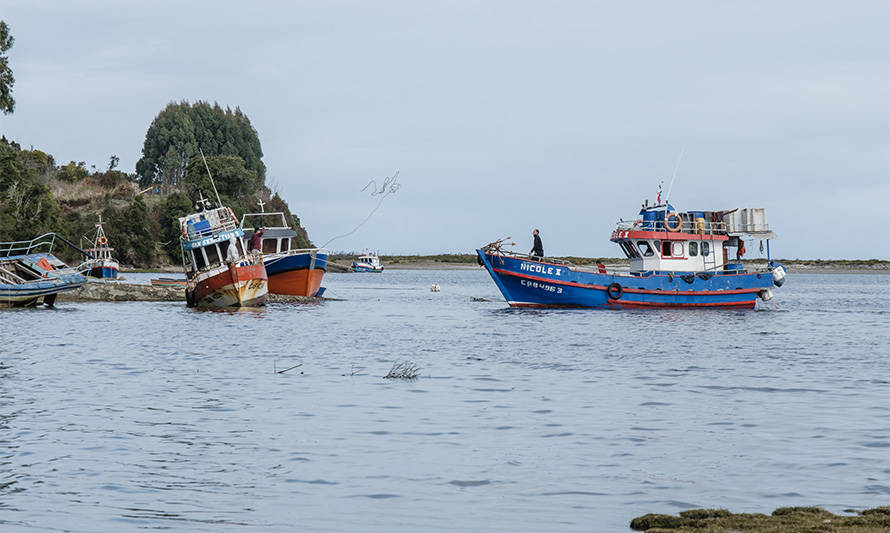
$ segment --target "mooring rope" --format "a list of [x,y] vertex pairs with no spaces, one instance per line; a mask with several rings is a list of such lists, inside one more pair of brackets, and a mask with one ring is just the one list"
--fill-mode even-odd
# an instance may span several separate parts
[[400,189],[402,184],[398,183],[399,170],[393,176],[385,178],[381,187],[377,190],[376,182],[372,179],[360,192],[366,191],[370,186],[371,190],[371,197],[379,196],[378,202],[368,215],[354,228],[350,231],[344,234],[333,237],[323,244],[320,248],[326,248],[331,242],[348,236],[353,234],[372,218],[375,212],[379,209],[386,198]]

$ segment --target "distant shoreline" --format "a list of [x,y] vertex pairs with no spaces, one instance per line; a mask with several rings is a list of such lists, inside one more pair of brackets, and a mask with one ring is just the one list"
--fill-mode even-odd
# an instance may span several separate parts
[[[446,254],[444,255],[434,255],[380,256],[381,262],[386,269],[401,270],[460,270],[480,268],[476,260],[476,256],[471,254]],[[776,259],[790,272],[837,273],[848,273],[852,272],[863,273],[890,274],[890,261],[878,260],[825,260],[783,259]],[[594,266],[598,263],[603,263],[608,269],[627,268],[627,259],[611,258],[558,257],[554,259],[567,261],[580,266]],[[336,255],[330,259],[344,265],[351,264],[353,257]],[[766,265],[766,259],[743,260],[744,263],[762,267]]]
[[[441,255],[380,256],[381,262],[386,269],[397,270],[467,270],[481,268],[476,261],[476,256],[469,254],[449,254]],[[790,272],[806,272],[826,274],[860,273],[877,274],[890,274],[890,261],[876,260],[802,260],[776,259]],[[603,263],[608,269],[627,268],[627,261],[619,258],[598,258],[560,257],[555,259],[567,261],[580,266],[595,266],[599,262]],[[331,257],[331,267],[328,272],[344,272],[352,264],[353,256],[336,255]],[[170,267],[122,269],[122,272],[169,273],[182,273],[181,267],[170,265]],[[744,262],[751,265],[765,266],[766,259],[752,259]]]

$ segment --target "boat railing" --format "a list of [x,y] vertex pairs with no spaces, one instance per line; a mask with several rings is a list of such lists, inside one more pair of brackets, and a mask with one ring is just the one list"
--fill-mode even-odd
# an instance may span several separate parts
[[[249,230],[264,227],[288,228],[288,226],[284,212],[265,212],[263,213],[246,213],[242,215],[240,226],[243,229],[247,229]],[[265,222],[267,218],[274,220],[276,218],[280,219],[280,224],[276,226],[277,225]]]
[[[681,219],[677,232],[701,235],[727,235],[727,228],[725,222],[715,222],[702,219],[686,220]],[[640,231],[671,232],[666,228],[664,220],[641,220],[643,219],[630,220],[620,219],[617,224],[616,231]],[[676,227],[676,223],[668,223],[672,227]]]
[[181,224],[184,230],[184,236],[188,240],[192,240],[217,235],[224,232],[233,230],[239,227],[237,222],[232,212],[226,207],[214,208],[180,218]]
[[7,257],[15,255],[24,255],[37,252],[41,247],[46,246],[46,253],[51,253],[57,236],[55,233],[49,232],[30,240],[0,242],[0,256]]
[[301,253],[323,253],[330,256],[330,251],[325,248],[304,248],[302,249],[291,249],[286,252],[292,254]]

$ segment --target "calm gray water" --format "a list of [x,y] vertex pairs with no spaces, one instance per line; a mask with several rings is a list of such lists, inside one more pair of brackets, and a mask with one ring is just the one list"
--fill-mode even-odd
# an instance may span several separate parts
[[[398,272],[326,275],[327,295],[347,300],[305,305],[271,305],[262,311],[225,313],[190,310],[180,303],[63,303],[53,310],[4,310],[0,320],[0,530],[107,531],[158,529],[209,531],[626,531],[631,517],[703,506],[762,512],[785,505],[821,505],[835,512],[890,503],[890,276],[794,274],[777,294],[778,312],[767,305],[755,311],[544,311],[508,309],[483,270]],[[421,367],[421,378],[411,382],[382,380],[394,361],[408,359]],[[281,375],[272,371],[301,363],[302,367]],[[440,294],[428,291],[433,281],[442,285]]]

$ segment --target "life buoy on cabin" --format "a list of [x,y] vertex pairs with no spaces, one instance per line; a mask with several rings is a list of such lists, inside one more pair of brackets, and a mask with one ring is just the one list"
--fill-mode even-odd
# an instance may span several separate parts
[[[682,221],[680,217],[677,213],[670,213],[665,216],[664,225],[667,230],[671,232],[677,232],[681,229],[682,225]],[[673,218],[676,222],[676,226],[672,226],[669,221]]]
[[108,240],[106,236],[103,235],[98,237],[97,242],[100,245],[106,245],[108,242]]
[[607,290],[608,294],[611,299],[616,300],[620,299],[623,294],[623,288],[618,282],[613,282],[608,286]]

